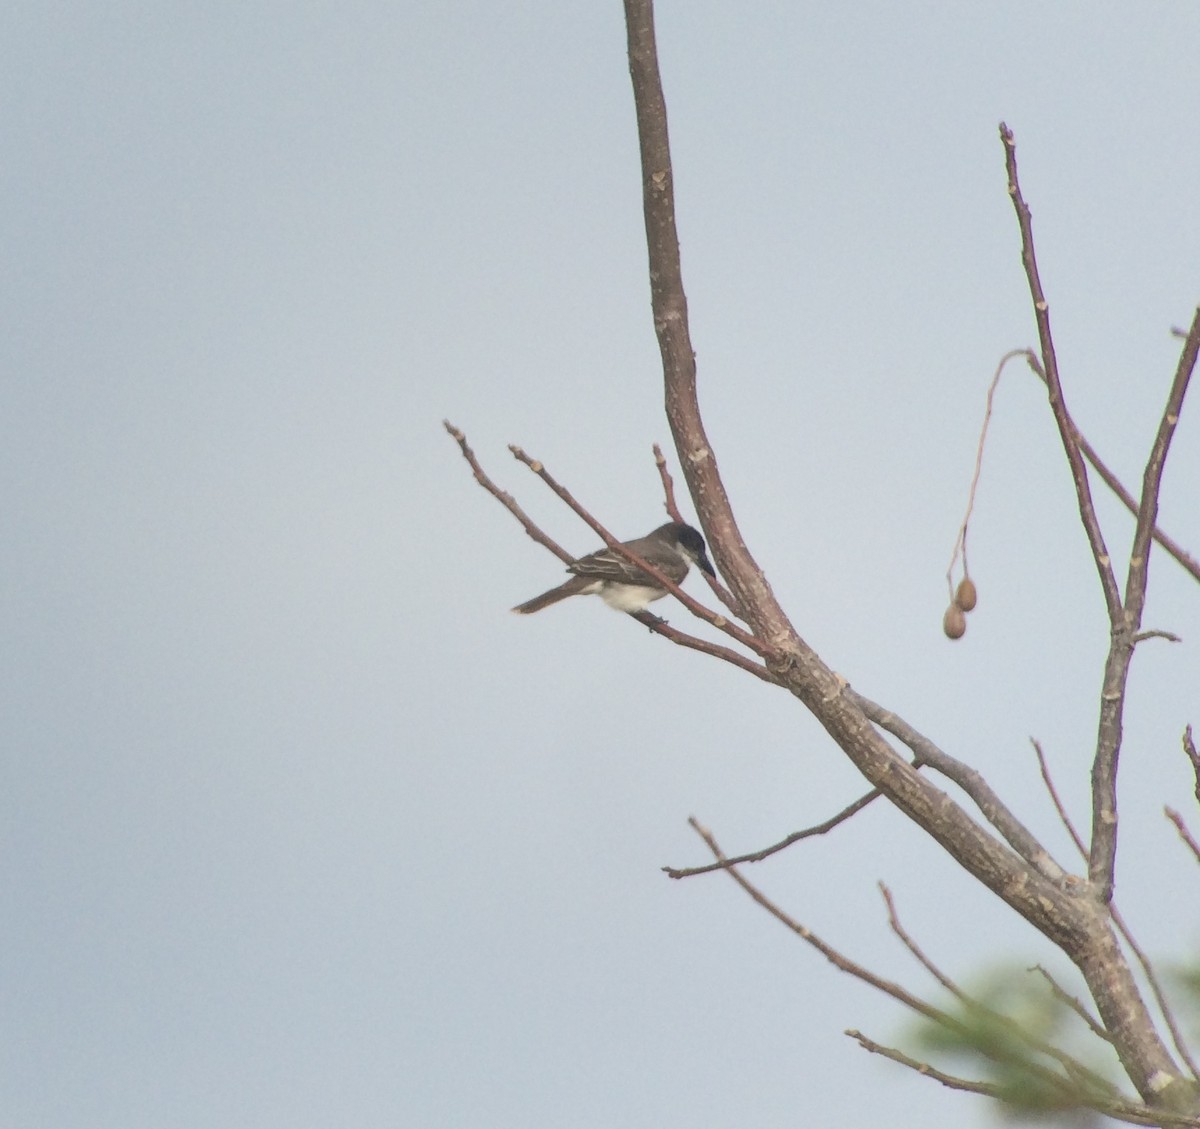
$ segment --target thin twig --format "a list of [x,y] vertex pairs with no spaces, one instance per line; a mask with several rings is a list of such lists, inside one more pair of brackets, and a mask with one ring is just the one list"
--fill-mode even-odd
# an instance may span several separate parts
[[[1076,426],[1074,434],[1081,452],[1103,481],[1135,518],[1138,513],[1139,503],[1101,459],[1095,449]],[[1200,582],[1200,562],[1156,525],[1153,531],[1153,539],[1196,580]],[[1030,368],[1043,384],[1047,383],[1045,374],[1035,354],[1027,350],[1026,355]],[[1185,333],[1181,330],[1177,336],[1186,337]]]
[[1139,632],[1133,636],[1133,643],[1137,644],[1146,640],[1158,638],[1174,643],[1178,643],[1182,642],[1182,638],[1174,633],[1159,629],[1152,629]]
[[680,646],[700,652],[729,663],[771,685],[779,686],[778,680],[765,666],[742,654],[724,646],[693,636],[673,627],[663,619],[648,612],[630,613],[653,632]]
[[1086,845],[1074,826],[1062,803],[1050,774],[1044,752],[1040,743],[1037,739],[1031,737],[1030,740],[1037,757],[1042,778],[1061,822],[1074,843],[1084,861],[1089,857]]
[[910,952],[935,979],[962,1003],[968,1013],[983,1020],[987,1024],[1004,1030],[1035,1051],[1057,1061],[1077,1084],[1118,1097],[1120,1091],[1101,1076],[1061,1049],[1036,1036],[1011,1017],[981,1003],[958,987],[924,952],[901,925],[891,892],[881,881],[879,885],[887,906],[889,926]]
[[727,874],[749,897],[792,932],[814,948],[838,969],[851,975],[896,1000],[913,1011],[964,1037],[968,1035],[967,1028],[951,1015],[915,996],[896,983],[883,979],[843,954],[792,917],[744,877],[719,847],[711,831],[701,825],[695,817],[689,817],[688,823],[703,840]]
[[[896,1049],[879,1044],[855,1029],[848,1029],[844,1033],[854,1039],[866,1050],[903,1065],[952,1089],[981,1094],[1011,1105],[1012,1089],[999,1084],[967,1079],[945,1073],[929,1064],[916,1060]],[[1191,1127],[1200,1126],[1200,1118],[1166,1113],[1126,1099],[1107,1101],[1076,1091],[1069,1105],[1064,1102],[1060,1108],[1068,1109],[1076,1106],[1093,1110],[1106,1116],[1130,1124],[1149,1126],[1172,1126]]]
[[[1078,1079],[1066,1078],[1052,1070],[1024,1057],[1006,1053],[1002,1043],[991,1041],[985,1044],[973,1041],[971,1028],[952,1015],[926,1002],[895,983],[881,978],[819,938],[810,929],[794,919],[733,867],[716,842],[712,833],[691,816],[688,822],[709,848],[718,862],[726,864],[723,869],[754,901],[838,968],[880,991],[954,1034],[981,1054],[998,1062],[1018,1066],[1033,1078],[1061,1093],[1074,1104],[1088,1105],[1092,1108],[1106,1108],[1110,1102],[1102,1103],[1096,1094],[1085,1090]],[[1106,1094],[1118,1094],[1110,1084],[1099,1078]],[[1077,1063],[1086,1076],[1092,1073]]]
[[[683,519],[676,503],[674,491],[674,483],[661,448],[656,442],[652,449],[664,492],[666,511],[673,521],[682,523]],[[716,598],[722,602],[731,613],[740,619],[744,619],[732,595],[716,578],[706,573],[701,574]]]
[[1009,192],[1016,212],[1022,241],[1022,259],[1033,304],[1051,410],[1056,420],[1075,486],[1079,512],[1091,549],[1111,621],[1116,624],[1121,610],[1120,593],[1092,500],[1087,473],[1075,436],[1076,430],[1065,403],[1057,365],[1055,348],[1050,327],[1049,309],[1038,271],[1033,237],[1031,212],[1022,195],[1019,184],[1014,135],[1007,125],[1000,123],[1000,134],[1004,147]]
[[1004,1091],[1002,1087],[994,1083],[966,1079],[948,1074],[928,1064],[912,1058],[897,1049],[885,1046],[872,1040],[856,1029],[847,1029],[844,1033],[857,1041],[862,1048],[898,1063],[934,1080],[951,1089],[976,1093],[998,1100],[1004,1100]]
[[1168,819],[1174,824],[1180,837],[1189,848],[1198,862],[1200,862],[1200,845],[1192,835],[1186,826],[1180,813],[1167,806],[1164,811]]
[[506,507],[521,524],[528,536],[548,549],[562,561],[568,564],[576,559],[536,526],[510,494],[500,489],[483,470],[474,453],[468,444],[464,433],[447,420],[443,420],[443,427],[455,439],[477,482]]
[[948,991],[963,1003],[972,1002],[953,980],[935,965],[900,923],[892,894],[888,886],[880,880],[878,884],[887,908],[889,926],[918,962]]
[[755,863],[763,860],[799,841],[812,837],[825,834],[847,820],[882,795],[878,789],[872,789],[833,816],[821,823],[790,834],[780,841],[757,851],[729,858],[703,866],[687,868],[663,867],[664,872],[674,880],[707,873],[744,863]]
[[1097,1037],[1111,1044],[1112,1040],[1111,1036],[1098,1020],[1094,1018],[1080,999],[1067,993],[1057,982],[1048,970],[1040,964],[1031,969],[1040,973],[1048,983],[1052,994],[1059,1002],[1077,1014]]
[[1184,399],[1200,353],[1200,308],[1197,308],[1190,331],[1184,345],[1159,426],[1143,476],[1143,486],[1126,585],[1124,605],[1134,631],[1140,625],[1147,587],[1150,543],[1157,516],[1162,476],[1172,440],[1178,423]]
[[1182,739],[1183,748],[1192,766],[1195,780],[1194,793],[1198,802],[1200,802],[1200,754],[1193,738],[1192,726],[1188,724],[1185,729]]
[[683,522],[675,498],[673,480],[668,468],[666,459],[659,444],[655,443],[652,448],[656,464],[664,491],[665,507],[668,516],[675,522]]

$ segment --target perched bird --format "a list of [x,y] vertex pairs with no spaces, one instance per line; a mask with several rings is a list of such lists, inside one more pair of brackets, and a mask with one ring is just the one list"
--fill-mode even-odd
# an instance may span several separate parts
[[[574,575],[563,584],[513,608],[514,613],[531,614],[573,595],[598,594],[614,610],[631,613],[643,612],[650,603],[667,595],[667,591],[653,578],[610,549],[606,548],[572,562],[566,569]],[[716,574],[707,556],[704,539],[697,530],[686,524],[673,522],[663,525],[644,537],[623,543],[626,548],[659,570],[676,584],[683,582],[692,563],[711,576]]]

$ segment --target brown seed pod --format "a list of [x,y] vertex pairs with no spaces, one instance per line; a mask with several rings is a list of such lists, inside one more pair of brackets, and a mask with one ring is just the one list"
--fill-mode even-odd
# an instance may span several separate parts
[[960,581],[955,594],[954,603],[965,612],[971,612],[977,605],[977,591],[974,583],[969,577],[965,577]]
[[956,640],[962,637],[966,629],[966,619],[963,610],[955,603],[951,603],[945,613],[943,620],[943,630],[945,635],[952,640]]

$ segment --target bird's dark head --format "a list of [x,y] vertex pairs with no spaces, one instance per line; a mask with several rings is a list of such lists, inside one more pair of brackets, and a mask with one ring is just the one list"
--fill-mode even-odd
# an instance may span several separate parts
[[680,523],[676,527],[676,542],[683,551],[702,571],[715,578],[715,571],[707,556],[704,538],[699,531],[689,525]]

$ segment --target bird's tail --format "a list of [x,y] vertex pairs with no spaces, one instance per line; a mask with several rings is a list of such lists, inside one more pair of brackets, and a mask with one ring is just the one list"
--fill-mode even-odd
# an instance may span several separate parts
[[559,586],[549,590],[534,598],[516,606],[510,610],[520,614],[532,614],[571,596],[575,595],[590,587],[593,582],[591,578],[575,576],[571,578]]

